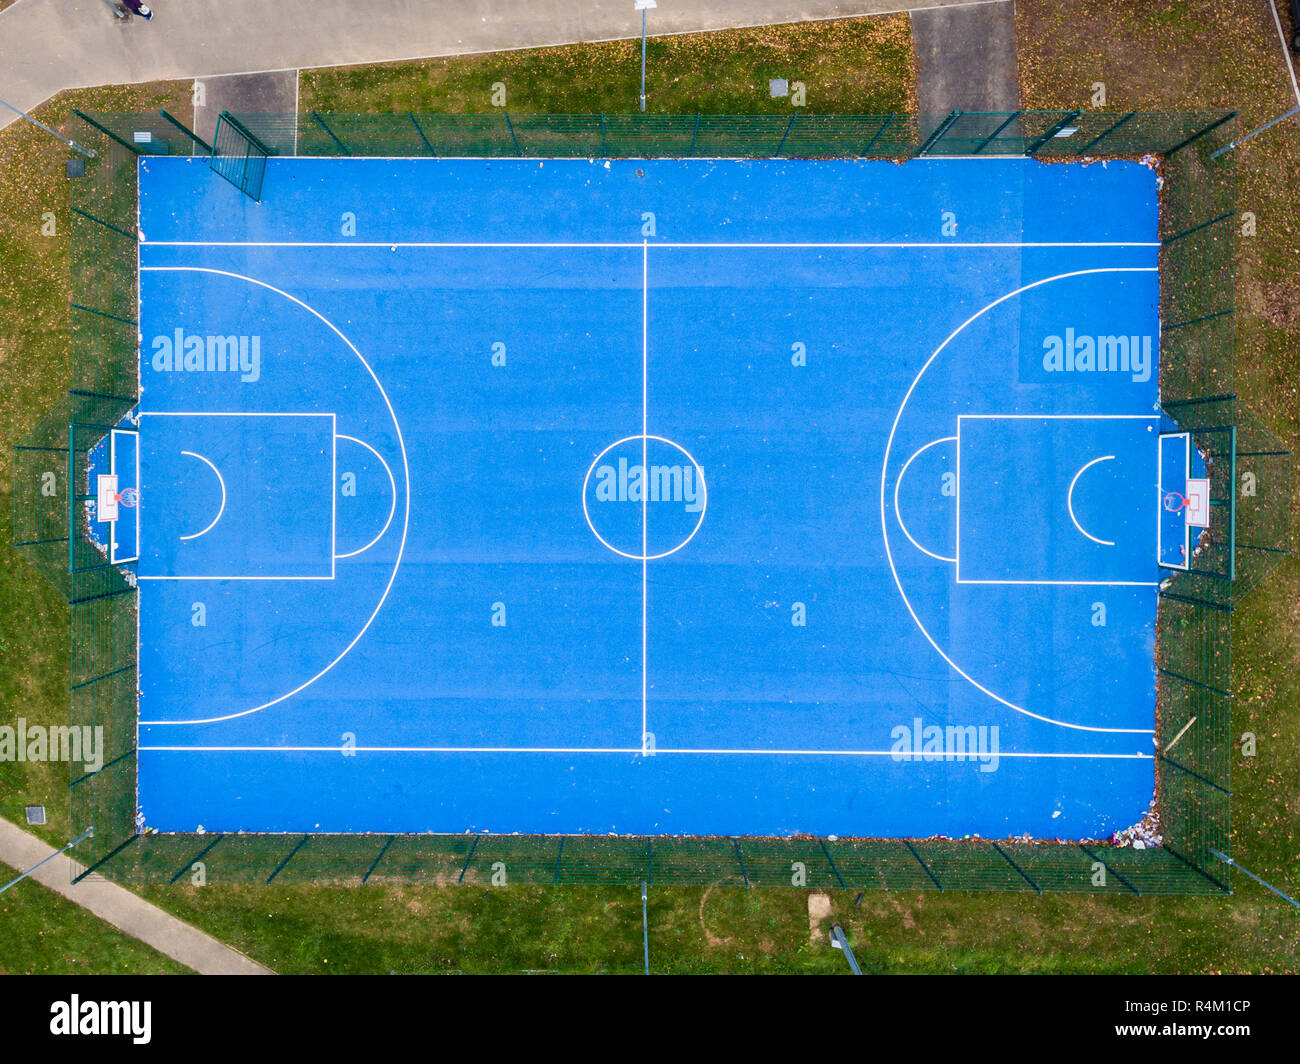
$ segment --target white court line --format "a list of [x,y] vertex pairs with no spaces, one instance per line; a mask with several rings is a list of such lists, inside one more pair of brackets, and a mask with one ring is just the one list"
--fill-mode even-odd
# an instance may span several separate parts
[[1083,473],[1092,466],[1101,462],[1115,459],[1115,455],[1107,455],[1095,459],[1087,463],[1078,470],[1071,481],[1067,493],[1067,507],[1069,515],[1077,530],[1087,538],[1099,544],[1112,547],[1116,545],[1114,541],[1107,541],[1094,536],[1087,532],[1078,521],[1073,508],[1072,498],[1077,482]]
[[[1140,587],[1159,587],[1160,581],[1075,580],[984,579],[962,579],[954,582],[964,585],[1010,585],[1033,586],[1086,586],[1119,587],[1129,586]],[[1114,729],[1122,732],[1130,729]]]
[[[521,747],[349,746],[346,750],[371,753],[502,754],[568,754],[640,756],[644,752],[638,748]],[[900,757],[894,750],[747,749],[669,748],[656,750],[653,756],[670,755],[812,757]],[[139,751],[175,752],[282,753],[325,753],[339,755],[345,748],[336,746],[141,745]],[[999,751],[996,755],[988,754],[983,758],[1062,759],[1153,760],[1155,755],[1144,753],[1041,752]],[[902,763],[973,763],[981,760],[979,753],[927,755],[908,753],[900,759]]]
[[219,484],[221,495],[219,510],[211,522],[199,532],[179,537],[181,541],[193,540],[206,534],[217,524],[223,514],[227,499],[226,486],[219,470],[209,459],[202,455],[191,451],[181,451],[182,455],[196,458],[205,463],[213,472],[216,476]]
[[1185,472],[1185,479],[1190,479],[1191,463],[1191,437],[1189,432],[1162,434],[1158,442],[1158,474],[1156,486],[1157,552],[1157,564],[1164,568],[1186,571],[1190,569],[1190,531],[1184,521],[1183,546],[1183,564],[1174,565],[1160,561],[1160,545],[1163,539],[1163,522],[1162,515],[1164,509],[1163,468],[1163,439],[1182,439],[1184,444]]
[[[898,592],[917,629],[940,657],[959,675],[983,694],[1016,712],[1048,724],[1080,731],[1114,733],[1153,734],[1155,729],[1137,729],[1091,726],[1058,720],[1030,711],[998,695],[980,683],[959,667],[939,645],[922,623],[904,590],[898,574],[889,540],[886,510],[886,493],[890,456],[897,429],[912,395],[926,371],[953,340],[972,323],[999,305],[1029,290],[1064,279],[1104,273],[1157,272],[1158,267],[1105,267],[1073,271],[1040,279],[1007,292],[974,313],[953,330],[928,358],[913,379],[896,413],[885,447],[879,489],[879,516],[887,561]],[[958,467],[958,491],[960,499],[960,467]]]
[[[656,248],[690,249],[942,249],[1093,248],[1159,248],[1160,241],[1031,242],[1021,241],[963,242],[949,241],[927,242],[890,241],[838,242],[656,242]],[[142,241],[140,246],[209,248],[216,247],[355,248],[502,249],[538,248],[573,249],[634,249],[642,247],[646,242],[620,241],[472,241],[466,242],[436,241],[171,241]]]
[[[1270,6],[1285,60],[1287,65],[1297,105],[1300,105],[1300,85],[1297,81],[1297,77],[1290,50],[1277,8],[1277,0],[1270,0]],[[1296,31],[1300,31],[1300,27],[1296,27]]]
[[[395,514],[397,491],[394,476],[387,463],[375,448],[358,438],[343,434],[337,434],[336,438],[348,440],[362,446],[371,451],[382,464],[390,480],[391,492],[391,503],[388,517],[379,533],[366,545],[354,551],[335,556],[339,558],[347,558],[366,552],[383,538],[388,529]],[[337,472],[335,472],[336,486],[337,490]]]
[[[643,492],[642,523],[642,601],[641,605],[642,665],[642,697],[641,752],[645,756],[647,747],[648,698],[648,504],[649,492],[648,483]],[[642,384],[642,471],[645,476],[648,466],[648,241],[642,241]]]
[[371,377],[384,401],[393,424],[402,458],[404,478],[404,519],[401,539],[393,569],[379,601],[361,629],[352,640],[331,662],[309,679],[277,698],[246,710],[198,720],[158,721],[139,721],[140,725],[183,725],[220,722],[260,712],[294,696],[321,678],[345,658],[362,638],[380,612],[393,586],[403,558],[409,529],[410,507],[410,473],[403,435],[390,400],[374,370],[351,341],[330,321],[315,309],[296,297],[266,282],[244,275],[207,267],[185,266],[142,267],[142,270],[162,272],[196,272],[228,277],[261,287],[277,294],[308,311],[336,334],[358,359]]
[[[337,415],[333,413],[309,412],[247,411],[208,411],[194,412],[172,411],[139,411],[137,419],[149,416],[201,417],[282,417],[329,418],[331,422],[331,440],[337,434]],[[269,576],[245,575],[137,575],[137,581],[201,580],[206,581],[268,581],[273,580],[296,581],[309,581],[332,580],[336,578],[336,563],[331,549],[331,573],[327,575],[273,575]],[[222,491],[221,511],[225,511],[226,493],[224,481],[214,465],[201,455],[192,454],[209,464],[218,477]],[[331,543],[334,539],[336,524],[336,500],[332,498]],[[220,511],[215,521],[200,533],[182,539],[196,538],[211,529],[221,517]],[[169,268],[145,267],[144,269],[179,270],[190,269],[185,267]]]
[[940,443],[947,442],[955,442],[958,438],[954,436],[934,440],[926,444],[918,450],[905,462],[896,479],[894,493],[894,508],[896,521],[906,537],[919,551],[937,560],[944,562],[956,563],[957,558],[942,556],[922,547],[911,535],[903,521],[899,504],[899,492],[903,478],[912,461],[926,450]]

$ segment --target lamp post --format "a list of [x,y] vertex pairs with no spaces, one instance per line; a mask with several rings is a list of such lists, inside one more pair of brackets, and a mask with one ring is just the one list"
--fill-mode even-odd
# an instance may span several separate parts
[[646,107],[646,25],[647,11],[657,7],[657,0],[635,0],[634,9],[641,12],[642,16],[641,82],[640,105],[640,111],[645,113]]

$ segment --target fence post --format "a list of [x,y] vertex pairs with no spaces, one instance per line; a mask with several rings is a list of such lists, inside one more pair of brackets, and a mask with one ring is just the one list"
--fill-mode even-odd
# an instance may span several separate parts
[[1062,130],[1066,128],[1070,123],[1075,121],[1082,115],[1082,110],[1074,110],[1066,114],[1047,131],[1034,145],[1024,153],[1029,156],[1033,156]]
[[195,133],[165,110],[160,108],[158,114],[209,153],[212,151],[212,146],[203,140]]
[[916,157],[924,156],[934,144],[938,142],[957,119],[961,116],[962,112],[954,109],[930,135],[918,149],[915,153]]
[[523,157],[523,153],[514,130],[508,112],[503,112],[503,116],[512,139],[517,156]]
[[317,112],[314,110],[310,112],[313,118],[346,156],[351,156],[352,152],[348,148],[334,133]]
[[1226,113],[1217,120],[1178,144],[1164,152],[1165,156],[1170,156],[1204,136],[1225,123],[1238,116],[1238,112],[1234,110]]
[[788,123],[778,147],[774,153],[773,157],[779,157],[785,145],[795,122],[797,116],[797,112],[793,112]]
[[1122,117],[1110,126],[1102,133],[1077,151],[1081,156],[1135,117],[1138,112],[1132,111]]
[[889,127],[895,116],[892,112],[885,120],[875,134],[867,144],[861,151],[861,156],[866,157],[870,155],[871,150],[880,138]]
[[1010,113],[1009,117],[975,148],[973,154],[979,154],[1008,126],[1024,113],[1018,110]]
[[438,157],[436,152],[422,130],[417,119],[413,113],[408,112],[408,116],[429,153],[433,157]]
[[116,142],[138,156],[144,153],[138,148],[117,135],[94,119],[74,108],[72,113]]

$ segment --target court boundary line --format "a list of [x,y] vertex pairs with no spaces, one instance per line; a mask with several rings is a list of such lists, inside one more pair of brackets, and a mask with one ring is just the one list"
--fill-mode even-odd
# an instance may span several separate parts
[[[719,242],[664,241],[653,244],[657,248],[688,249],[800,249],[930,249],[949,248],[972,249],[1069,248],[1160,248],[1160,241],[991,241],[987,242],[927,241],[772,242],[754,241]],[[212,241],[142,240],[139,247],[190,247],[194,248],[241,247],[412,249],[517,249],[521,248],[594,249],[636,249],[648,245],[648,241],[318,241]],[[141,267],[147,270],[161,267]]]
[[917,753],[909,751],[901,755],[892,750],[842,750],[738,748],[664,748],[647,755],[638,747],[503,747],[403,746],[317,746],[295,745],[277,746],[160,744],[139,746],[138,750],[165,753],[325,753],[342,756],[344,751],[370,753],[485,754],[567,754],[637,756],[657,757],[663,755],[818,757],[890,757],[904,763],[930,762],[969,763],[993,758],[1113,760],[1154,760],[1156,755],[1144,753],[1002,751],[981,755],[978,751]]
[[[371,377],[389,413],[402,459],[404,478],[404,519],[401,540],[393,567],[384,590],[368,619],[354,638],[329,664],[300,685],[270,701],[248,709],[215,717],[176,721],[138,721],[138,726],[194,725],[216,723],[261,712],[297,695],[332,670],[360,641],[378,616],[396,580],[404,555],[410,520],[410,471],[403,433],[390,399],[376,373],[359,350],[334,323],[304,301],[269,283],[252,277],[210,267],[192,266],[142,266],[141,271],[164,272],[195,272],[224,276],[266,289],[305,309],[333,332],[358,359]],[[331,497],[335,486],[331,484]]]
[[[903,588],[898,573],[889,539],[886,511],[886,487],[889,475],[892,448],[899,424],[915,389],[927,370],[951,342],[972,323],[1001,304],[1035,288],[1058,281],[1083,276],[1110,273],[1158,273],[1158,266],[1144,267],[1098,267],[1067,272],[1036,280],[1005,293],[975,312],[953,330],[931,354],[916,373],[897,410],[886,441],[879,484],[879,514],[886,559],[897,590],[916,628],[943,660],[960,676],[982,693],[1013,711],[1048,724],[1070,729],[1093,732],[1154,735],[1154,728],[1145,729],[1120,728],[1078,724],[1037,714],[998,695],[977,681],[961,668],[937,643],[922,623]],[[958,461],[958,496],[960,500],[960,466]]]
[[[337,575],[334,545],[337,516],[337,500],[333,484],[334,473],[332,469],[330,486],[331,500],[331,544],[330,575],[295,575],[243,575],[239,576],[219,575],[188,575],[158,574],[148,575],[136,574],[137,581],[170,581],[191,580],[214,581],[333,581]],[[138,411],[137,419],[148,416],[201,417],[304,417],[329,418],[331,423],[331,442],[337,435],[337,414],[333,412],[220,411],[200,412],[154,411]],[[223,493],[223,512],[224,508],[225,485],[222,476],[217,472]]]
[[[958,489],[957,566],[953,582],[960,585],[1019,586],[1086,586],[1109,587],[1160,587],[1160,581],[1079,580],[979,579],[962,579],[960,575],[960,449],[961,424],[963,420],[1147,420],[1159,423],[1160,414],[1128,414],[958,414]],[[1076,528],[1090,539],[1096,539],[1082,529],[1075,519],[1070,499],[1073,489],[1073,480],[1067,495],[1067,508]]]

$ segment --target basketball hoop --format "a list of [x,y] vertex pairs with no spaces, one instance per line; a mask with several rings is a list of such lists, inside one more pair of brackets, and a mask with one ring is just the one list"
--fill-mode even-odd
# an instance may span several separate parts
[[139,497],[139,491],[135,488],[125,488],[115,496],[122,506],[128,508],[134,508],[138,505]]
[[1187,497],[1176,491],[1170,491],[1165,494],[1163,501],[1164,508],[1171,513],[1177,513],[1186,509],[1189,504]]

